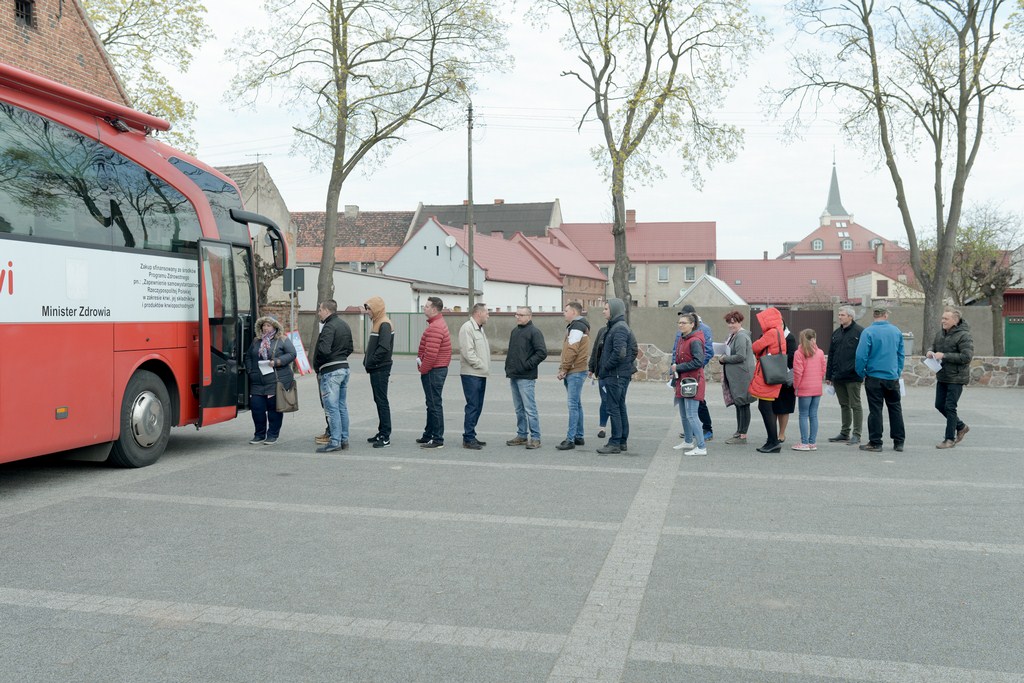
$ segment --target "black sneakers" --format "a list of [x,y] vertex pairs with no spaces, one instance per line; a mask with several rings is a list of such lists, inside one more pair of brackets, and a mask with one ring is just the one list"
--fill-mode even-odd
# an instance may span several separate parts
[[439,449],[444,447],[444,443],[437,441],[429,440],[421,444],[421,449]]
[[556,449],[561,451],[575,449],[575,442],[568,440],[564,440],[556,445]]
[[372,447],[375,448],[385,448],[390,447],[391,443],[390,438],[381,437],[374,441]]

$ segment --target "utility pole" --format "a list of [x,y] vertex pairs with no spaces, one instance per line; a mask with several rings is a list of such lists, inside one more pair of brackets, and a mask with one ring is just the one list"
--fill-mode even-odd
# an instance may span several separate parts
[[474,237],[475,230],[473,222],[473,189],[472,156],[473,109],[471,100],[468,107],[467,144],[468,154],[468,195],[466,225],[467,237],[468,267],[468,310],[471,314],[475,303],[475,280]]

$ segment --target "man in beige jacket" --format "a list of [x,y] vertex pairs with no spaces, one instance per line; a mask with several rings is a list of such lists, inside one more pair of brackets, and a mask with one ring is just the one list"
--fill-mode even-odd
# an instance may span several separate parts
[[486,304],[478,303],[473,306],[470,318],[461,328],[459,334],[460,375],[466,402],[463,441],[464,449],[479,450],[487,443],[477,440],[476,427],[482,410],[490,362],[490,352],[489,343],[483,328],[489,317],[489,313]]
[[564,309],[566,323],[566,336],[563,341],[558,378],[564,382],[567,392],[568,409],[569,419],[566,439],[555,447],[559,450],[568,450],[584,445],[584,422],[581,398],[583,385],[587,375],[590,353],[589,322],[582,316],[582,305],[576,302],[569,302]]

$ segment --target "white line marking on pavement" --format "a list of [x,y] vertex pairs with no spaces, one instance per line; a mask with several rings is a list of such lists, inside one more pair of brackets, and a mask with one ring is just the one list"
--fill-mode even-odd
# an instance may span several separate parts
[[607,531],[618,531],[620,523],[518,516],[507,516],[483,514],[391,509],[348,506],[317,505],[245,500],[114,491],[94,491],[87,496],[115,499],[227,508],[311,514],[387,518],[422,521],[469,522],[477,523]]
[[458,626],[308,613],[272,611],[208,604],[147,600],[98,595],[0,587],[0,604],[15,606],[71,612],[94,613],[148,619],[158,622],[179,622],[185,624],[215,624],[249,628],[322,634],[371,639],[422,642],[497,650],[554,654],[560,650],[565,638],[560,634]]
[[[647,470],[643,468],[608,467],[581,465],[555,465],[536,463],[508,463],[473,460],[454,460],[434,458],[397,457],[341,454],[333,456],[343,460],[355,460],[371,462],[445,465],[509,469],[598,473],[629,474],[644,475]],[[320,459],[325,457],[321,454],[297,454],[301,457]],[[585,453],[587,457],[600,457],[595,454]]]
[[791,533],[688,527],[665,527],[663,531],[664,535],[750,540],[859,546],[864,547],[877,547],[900,548],[914,550],[934,550],[996,554],[1024,555],[1024,545],[949,541],[941,540],[854,536]]
[[851,484],[872,484],[902,486],[938,486],[1017,490],[1024,490],[1024,484],[943,480],[906,479],[898,478],[833,476],[811,475],[798,475],[733,472],[681,472],[680,477],[707,478],[743,479],[756,479],[770,481],[818,482]]
[[905,683],[909,681],[926,681],[930,683],[1022,683],[1024,676],[1014,673],[890,661],[823,656],[792,653],[666,643],[635,641],[629,654],[632,660],[683,665],[779,673],[802,677],[813,677],[886,683]]

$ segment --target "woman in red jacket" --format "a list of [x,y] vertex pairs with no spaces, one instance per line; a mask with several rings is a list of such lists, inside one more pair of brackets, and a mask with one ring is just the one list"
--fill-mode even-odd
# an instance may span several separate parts
[[799,346],[794,356],[793,375],[793,385],[798,399],[801,442],[792,446],[793,451],[817,451],[816,440],[818,428],[818,420],[817,413],[822,393],[822,388],[826,367],[826,362],[823,351],[816,345],[816,332],[812,329],[805,329],[800,334]]
[[762,330],[762,336],[751,345],[756,359],[754,374],[749,390],[751,396],[758,399],[758,409],[762,417],[767,435],[766,443],[757,449],[760,453],[780,453],[781,445],[778,439],[777,423],[772,407],[772,402],[778,397],[781,384],[766,384],[761,364],[761,358],[768,354],[786,354],[787,350],[781,313],[774,306],[756,314],[756,318]]
[[[672,448],[685,451],[685,455],[707,455],[704,433],[698,415],[698,408],[705,395],[704,354],[704,334],[697,328],[696,314],[684,313],[679,316],[678,325],[681,337],[676,347],[673,369],[675,376],[675,399],[684,428],[684,441]],[[692,396],[684,396],[681,391],[684,378],[696,381],[696,393]]]

